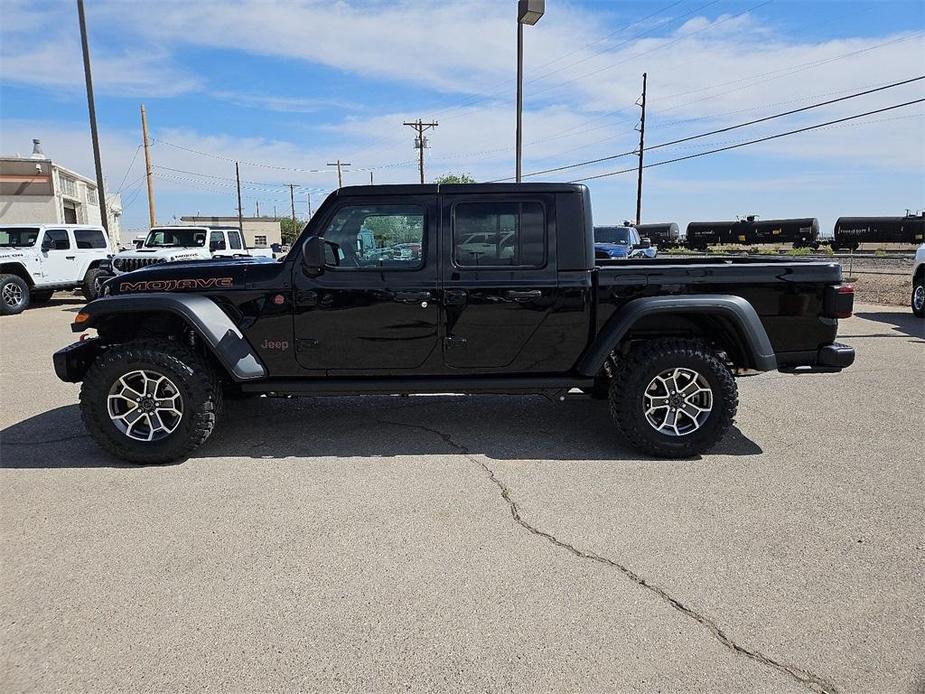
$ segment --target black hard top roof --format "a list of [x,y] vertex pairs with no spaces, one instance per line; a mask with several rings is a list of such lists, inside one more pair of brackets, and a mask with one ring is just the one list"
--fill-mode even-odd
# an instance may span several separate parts
[[526,193],[568,193],[573,192],[582,193],[586,187],[582,184],[558,183],[476,183],[472,184],[419,184],[373,185],[347,186],[334,192],[339,196],[345,197],[371,195],[415,195],[443,193],[447,194]]

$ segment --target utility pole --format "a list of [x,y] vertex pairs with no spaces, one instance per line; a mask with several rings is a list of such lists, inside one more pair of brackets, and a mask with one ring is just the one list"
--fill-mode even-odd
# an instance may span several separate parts
[[312,209],[311,196],[310,192],[307,193],[308,213],[308,219],[311,219],[312,215]]
[[243,211],[241,197],[239,165],[237,161],[235,163],[236,174],[237,194],[238,207],[237,205],[239,229],[243,239]]
[[142,103],[140,108],[141,114],[141,119],[143,138],[143,144],[145,159],[147,188],[149,208],[149,217],[150,227],[154,227],[156,223],[155,218],[155,206],[153,190],[153,182],[149,140],[147,127],[145,106]]
[[644,72],[641,102],[640,137],[638,155],[638,172],[637,191],[636,214],[636,224],[641,224],[642,187],[643,179],[643,163],[645,122],[646,108],[646,89],[647,73]]
[[259,200],[256,200],[256,217],[260,218],[260,211],[259,204]]
[[352,165],[346,162],[342,162],[338,159],[335,163],[327,163],[327,166],[337,166],[338,182],[338,188],[343,188],[342,175],[342,167],[346,167]]
[[290,191],[291,207],[291,214],[293,226],[293,230],[295,230],[296,224],[296,218],[294,198],[294,184],[289,184]]
[[84,4],[83,0],[77,0],[79,26],[80,30],[88,105],[91,135],[96,170],[98,199],[101,215],[102,224],[108,235],[109,225],[99,143],[94,97],[93,92],[89,50],[85,18]]
[[369,172],[370,178],[370,185],[374,185],[374,179],[373,172],[371,171]]
[[434,128],[438,126],[438,122],[423,123],[420,118],[415,122],[404,122],[403,125],[411,127],[418,133],[415,139],[414,147],[419,150],[419,164],[420,182],[422,185],[425,181],[424,170],[424,150],[428,145],[427,139],[423,133],[427,130]]

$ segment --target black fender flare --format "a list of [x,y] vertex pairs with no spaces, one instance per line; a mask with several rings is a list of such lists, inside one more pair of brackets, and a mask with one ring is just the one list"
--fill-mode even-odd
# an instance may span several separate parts
[[72,324],[72,331],[77,332],[96,326],[100,319],[112,315],[151,312],[166,312],[179,316],[197,333],[235,381],[249,381],[264,378],[267,374],[265,367],[244,336],[228,315],[212,300],[202,295],[157,292],[153,293],[120,295],[99,298],[86,305],[79,313],[88,315],[88,319]]
[[578,365],[578,373],[587,376],[593,376],[599,373],[606,360],[634,325],[642,318],[656,314],[688,314],[717,316],[729,322],[738,335],[749,362],[748,366],[760,371],[769,371],[777,369],[777,360],[768,335],[754,307],[744,298],[733,295],[698,294],[688,295],[645,297],[631,300],[608,320],[589,349],[585,352]]

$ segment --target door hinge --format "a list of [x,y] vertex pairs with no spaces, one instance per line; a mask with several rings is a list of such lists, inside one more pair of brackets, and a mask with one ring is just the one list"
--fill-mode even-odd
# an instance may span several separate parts
[[319,342],[319,339],[309,338],[304,339],[297,339],[296,342],[297,352],[302,352],[307,351],[317,346]]
[[452,348],[465,347],[467,343],[467,339],[465,337],[455,336],[448,336],[444,338],[444,343],[447,348]]

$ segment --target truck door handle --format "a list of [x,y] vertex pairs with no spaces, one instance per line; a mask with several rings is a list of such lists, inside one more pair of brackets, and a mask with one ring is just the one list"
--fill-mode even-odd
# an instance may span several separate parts
[[72,255],[70,256],[65,256],[66,259],[70,260],[74,260],[75,258],[76,257]]
[[433,298],[431,292],[427,291],[399,291],[394,294],[394,300],[403,303],[414,303],[428,301]]
[[542,290],[528,290],[524,291],[510,290],[504,293],[506,297],[514,300],[523,302],[541,298],[542,294]]

